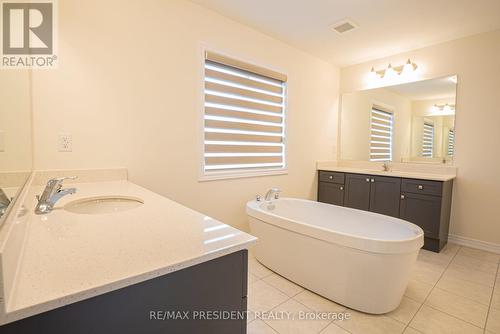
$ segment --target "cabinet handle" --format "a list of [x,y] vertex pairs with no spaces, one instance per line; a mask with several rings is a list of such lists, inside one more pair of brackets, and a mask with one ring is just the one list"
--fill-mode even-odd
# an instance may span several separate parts
[[373,183],[376,181],[372,178],[370,181]]
[[344,190],[344,187],[342,186],[338,189],[343,190]]
[[366,178],[366,182],[370,182],[370,179],[368,178]]
[[418,189],[421,190],[425,189],[424,188],[422,185],[418,185]]
[[329,176],[329,179],[332,180],[333,180],[333,176]]
[[404,200],[405,198],[405,196],[403,195],[401,195],[401,199]]

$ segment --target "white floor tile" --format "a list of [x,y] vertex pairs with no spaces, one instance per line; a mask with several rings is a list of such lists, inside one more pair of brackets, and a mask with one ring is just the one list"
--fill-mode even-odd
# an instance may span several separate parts
[[350,320],[348,320],[335,323],[353,334],[391,334],[402,333],[407,325],[384,315],[372,315],[350,310],[349,311],[352,315]]
[[434,285],[438,281],[445,269],[445,266],[439,265],[421,261],[417,261],[414,267],[412,275],[412,279],[420,281],[429,284]]
[[261,280],[249,285],[248,296],[248,308],[253,311],[262,312],[268,311],[290,298],[280,291]]
[[249,272],[248,273],[248,284],[251,284],[258,280],[259,280],[259,278],[253,274]]
[[468,281],[451,276],[446,274],[438,281],[436,287],[463,297],[468,298],[485,305],[489,305],[493,289],[493,288],[486,285],[480,284],[474,282]]
[[343,312],[347,308],[343,306],[327,299],[312,292],[308,290],[304,290],[293,298],[306,306],[311,309],[317,312]]
[[404,323],[408,324],[415,315],[422,304],[415,301],[407,297],[403,297],[402,301],[397,309],[387,314],[386,315],[394,319]]
[[500,310],[492,309],[490,309],[490,314],[489,312],[488,319],[486,329],[489,331],[493,333],[500,334]]
[[260,279],[261,279],[270,275],[274,272],[264,266],[254,258],[249,257],[248,262],[248,271],[255,276]]
[[278,334],[278,333],[265,323],[262,321],[258,319],[256,319],[256,320],[250,323],[247,327],[247,334]]
[[334,323],[332,323],[326,327],[320,334],[349,334],[349,332],[340,327]]
[[[272,312],[287,314],[290,318],[285,317],[282,319],[265,320],[265,322],[275,330],[281,334],[317,334],[329,324],[331,320],[316,320],[313,315],[313,314],[317,313],[302,304],[292,299],[291,299],[286,302],[273,309]],[[314,318],[304,318],[306,314]]]
[[442,277],[449,277],[461,279],[488,286],[493,288],[495,280],[495,275],[476,270],[452,263],[448,268]]
[[488,306],[483,305],[471,300],[445,291],[435,287],[426,301],[425,304],[455,317],[468,322],[478,327],[484,328],[486,323],[486,319],[488,312]]
[[434,285],[423,282],[415,280],[410,280],[410,281],[406,290],[405,295],[405,296],[410,298],[418,302],[423,302],[427,297],[430,293]]
[[499,310],[500,310],[500,289],[496,288],[494,293],[493,294],[491,302],[491,308],[493,308]]
[[425,305],[424,304],[410,324],[410,327],[414,328],[423,333],[430,334],[479,334],[484,333],[482,329],[445,313]]
[[265,277],[263,280],[267,283],[289,296],[292,297],[304,290],[305,289],[296,284],[277,274],[272,274],[272,275]]
[[457,254],[463,255],[475,258],[480,260],[487,261],[495,263],[499,263],[500,259],[500,255],[498,254],[493,253],[481,250],[463,246],[459,250]]
[[491,274],[496,275],[498,264],[493,262],[488,261],[480,260],[476,258],[458,254],[453,258],[453,263],[472,269],[479,270]]

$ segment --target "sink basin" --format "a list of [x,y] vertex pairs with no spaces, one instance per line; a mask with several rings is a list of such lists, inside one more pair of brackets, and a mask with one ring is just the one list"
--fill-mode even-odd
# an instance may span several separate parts
[[74,213],[81,214],[101,214],[112,213],[130,210],[138,207],[144,204],[143,200],[138,198],[122,196],[102,196],[98,197],[90,197],[77,200],[70,202],[64,206],[64,210]]

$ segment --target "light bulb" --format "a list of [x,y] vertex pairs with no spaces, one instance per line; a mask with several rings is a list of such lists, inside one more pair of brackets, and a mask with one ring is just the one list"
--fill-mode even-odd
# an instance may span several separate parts
[[409,58],[408,60],[403,67],[401,74],[406,76],[407,75],[408,75],[414,71],[414,67]]
[[389,65],[385,72],[384,77],[388,79],[391,79],[396,77],[397,73],[393,68],[391,64],[389,64]]

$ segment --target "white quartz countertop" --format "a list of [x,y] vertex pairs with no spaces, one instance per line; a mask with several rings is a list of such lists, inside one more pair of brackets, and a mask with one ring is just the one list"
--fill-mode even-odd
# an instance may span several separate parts
[[[62,198],[53,212],[42,216],[30,214],[22,259],[18,268],[13,290],[7,301],[6,313],[0,316],[0,324],[10,322],[163,275],[246,248],[256,241],[255,237],[213,219],[127,181],[65,184],[65,187],[77,187],[77,194]],[[144,205],[131,210],[106,214],[76,214],[61,209],[68,202],[87,197],[115,195],[138,197],[144,201]],[[40,193],[43,187],[32,187],[30,196]]]
[[373,175],[393,177],[398,177],[405,178],[426,180],[443,181],[447,181],[456,178],[456,175],[450,174],[426,173],[415,171],[401,171],[397,170],[385,171],[381,170],[367,169],[352,167],[339,166],[323,165],[319,164],[317,168],[318,170],[339,172],[352,173]]

